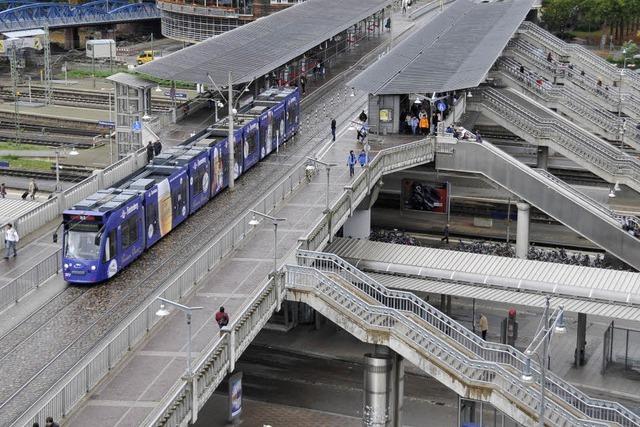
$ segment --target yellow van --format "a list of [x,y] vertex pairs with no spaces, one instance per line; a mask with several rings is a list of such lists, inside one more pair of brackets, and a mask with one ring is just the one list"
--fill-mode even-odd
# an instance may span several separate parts
[[137,63],[138,65],[142,65],[154,60],[154,52],[150,51],[142,51],[137,57]]

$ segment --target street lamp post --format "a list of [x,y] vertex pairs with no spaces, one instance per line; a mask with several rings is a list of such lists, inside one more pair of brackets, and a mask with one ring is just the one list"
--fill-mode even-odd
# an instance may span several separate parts
[[253,214],[253,218],[249,221],[249,225],[253,226],[257,226],[260,222],[257,220],[256,215],[269,220],[272,221],[274,228],[274,267],[273,271],[274,277],[277,272],[277,246],[278,240],[277,235],[278,223],[286,221],[286,218],[281,218],[275,217],[252,210],[249,211]]
[[310,157],[307,156],[307,159],[317,164],[324,165],[327,173],[326,176],[327,177],[326,184],[326,202],[325,213],[329,213],[329,200],[330,178],[330,174],[331,168],[337,166],[337,164],[333,163],[327,163],[314,158]]
[[525,364],[521,378],[524,383],[531,384],[534,380],[531,368],[531,356],[535,354],[542,344],[542,358],[540,365],[540,406],[538,423],[539,427],[544,427],[545,407],[546,373],[549,355],[548,356],[550,340],[553,334],[563,334],[567,331],[564,319],[564,308],[561,306],[557,308],[550,315],[550,299],[547,295],[543,316],[537,332],[532,341],[525,351],[526,358]]
[[[62,147],[57,147],[55,150],[56,160],[55,169],[56,175],[56,179],[55,192],[60,192],[61,190],[59,172],[60,168],[61,170],[60,161],[60,151]],[[80,153],[72,147],[69,153],[69,155],[74,156],[78,155]]]
[[157,316],[164,317],[170,314],[169,310],[165,309],[165,303],[175,307],[181,311],[185,313],[187,322],[188,330],[187,355],[187,375],[190,379],[193,375],[191,364],[192,342],[192,331],[191,322],[193,311],[199,310],[204,307],[189,307],[167,299],[160,297],[157,298],[162,302],[158,311],[155,313]]

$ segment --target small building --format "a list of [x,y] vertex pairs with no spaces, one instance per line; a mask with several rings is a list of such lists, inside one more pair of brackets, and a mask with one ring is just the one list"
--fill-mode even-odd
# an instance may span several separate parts
[[114,40],[110,39],[97,39],[93,40],[88,40],[86,44],[86,57],[94,59],[106,59],[104,58],[112,59],[116,57],[116,44]]

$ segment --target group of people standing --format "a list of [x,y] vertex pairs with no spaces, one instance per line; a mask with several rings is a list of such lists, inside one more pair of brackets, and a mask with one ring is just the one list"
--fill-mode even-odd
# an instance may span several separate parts
[[162,150],[162,145],[160,141],[156,140],[153,144],[150,140],[146,148],[147,160],[149,162],[153,161],[154,156],[156,156],[160,154]]
[[403,134],[422,135],[437,134],[437,125],[443,118],[443,113],[434,111],[431,115],[425,108],[419,109],[416,104],[413,104],[410,112],[404,111],[400,113],[400,133]]

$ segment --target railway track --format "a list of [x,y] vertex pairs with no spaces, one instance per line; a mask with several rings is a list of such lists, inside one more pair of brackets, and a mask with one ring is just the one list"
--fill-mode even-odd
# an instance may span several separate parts
[[[109,94],[101,91],[90,92],[84,91],[74,91],[71,89],[65,89],[55,88],[53,92],[53,99],[55,104],[70,106],[84,106],[90,108],[107,109],[109,104]],[[159,112],[166,112],[171,110],[171,100],[154,97],[152,100],[152,111]],[[31,92],[31,98],[39,102],[44,102],[44,88],[32,87]],[[0,90],[0,99],[7,102],[14,102],[14,97],[11,90]],[[28,97],[23,91],[20,100],[26,100]]]
[[[0,175],[5,176],[13,176],[25,178],[32,178],[38,180],[50,180],[55,181],[56,177],[55,170],[51,171],[39,170],[29,170],[23,169],[19,170],[11,169],[0,169]],[[66,167],[62,166],[59,175],[61,181],[70,182],[78,182],[86,178],[91,175],[91,172],[81,173],[83,172],[64,172],[65,168]]]
[[[268,188],[278,183],[300,159],[317,151],[318,146],[328,140],[328,119],[324,117],[326,111],[337,119],[340,127],[347,126],[366,102],[366,96],[344,97],[344,102],[332,102],[345,92],[344,83],[354,71],[348,69],[302,101],[302,117],[318,117],[319,111],[323,111],[321,120],[303,120],[299,136],[282,149],[277,157],[274,152],[267,161],[259,163],[237,181],[239,191],[222,193],[205,205],[179,227],[142,255],[138,260],[107,283],[89,287],[68,286],[59,294],[43,306],[25,322],[0,338],[0,376],[3,380],[3,386],[0,390],[0,424],[9,424],[50,387],[143,301],[235,219],[235,214],[249,209],[252,203]],[[365,55],[368,61],[376,60],[378,48]]]

